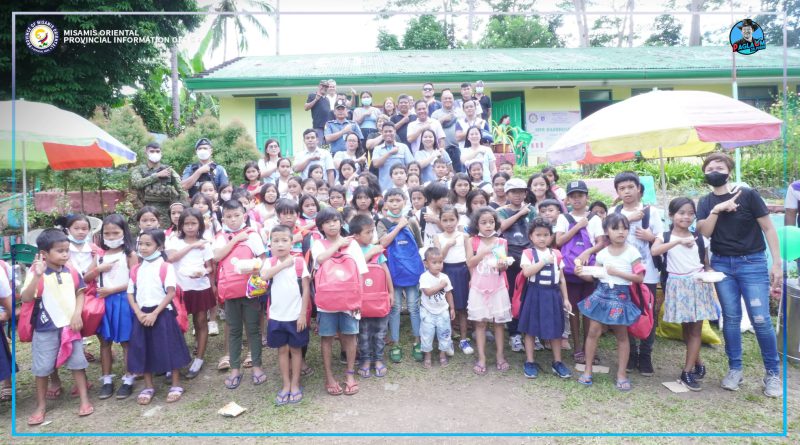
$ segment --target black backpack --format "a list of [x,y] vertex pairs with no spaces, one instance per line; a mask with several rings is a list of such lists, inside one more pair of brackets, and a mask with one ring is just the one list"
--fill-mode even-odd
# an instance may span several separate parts
[[[660,261],[656,264],[654,256],[654,262],[660,273],[660,281],[663,289],[664,289],[668,275],[667,268],[667,257],[668,251],[659,256]],[[695,232],[690,232],[695,239],[696,244],[698,248],[698,253],[701,264],[705,265],[706,254],[705,243],[703,236]],[[663,233],[663,243],[670,243],[671,234],[671,230]]]

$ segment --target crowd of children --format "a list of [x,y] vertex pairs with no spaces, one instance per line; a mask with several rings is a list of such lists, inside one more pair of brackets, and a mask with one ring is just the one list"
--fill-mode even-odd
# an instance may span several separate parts
[[[22,302],[35,301],[38,314],[33,320],[32,352],[37,404],[27,423],[42,424],[48,399],[60,397],[61,383],[56,365],[72,369],[82,417],[93,412],[84,371],[90,358],[80,342],[84,299],[101,298],[105,308],[96,333],[101,345],[102,384],[96,397],[124,399],[132,395],[135,376],[145,377],[136,401],[148,405],[155,394],[154,375],[166,374],[172,381],[165,401],[178,402],[184,391],[180,380],[197,378],[206,363],[209,337],[218,334],[217,320],[224,320],[225,353],[216,369],[229,371],[223,385],[232,391],[240,385],[247,367],[253,386],[266,382],[261,347],[276,348],[283,385],[273,401],[278,405],[297,403],[303,399],[302,378],[314,372],[305,360],[312,331],[320,335],[325,389],[331,395],[358,393],[358,378],[385,377],[389,362],[400,363],[406,353],[430,369],[435,342],[441,366],[447,366],[457,347],[465,355],[477,354],[472,370],[477,375],[487,374],[487,342],[495,342],[494,367],[501,372],[509,371],[504,338],[513,352],[525,352],[524,377],[536,378],[542,369],[535,359],[535,350],[552,349],[551,372],[565,380],[574,374],[561,352],[572,349],[572,363],[585,366],[576,381],[591,386],[593,365],[602,363],[596,348],[605,326],[617,337],[616,389],[630,391],[629,371],[653,375],[652,356],[655,325],[638,341],[627,331],[644,313],[631,296],[642,282],[652,295],[664,270],[665,321],[682,323],[688,350],[679,380],[696,391],[706,371],[699,355],[701,322],[716,319],[718,312],[712,285],[691,278],[709,266],[702,237],[691,232],[696,208],[689,198],[675,198],[668,209],[673,225],[666,231],[658,208],[641,205],[642,187],[635,173],[621,173],[613,181],[622,203],[610,210],[600,201],[589,203],[589,188],[579,179],[559,188],[557,171],[551,167],[524,180],[514,177],[512,164],[480,162],[465,165],[466,172],[451,172],[435,144],[434,135],[423,133],[416,163],[390,167],[391,187],[383,190],[375,176],[348,159],[335,158],[338,179],[332,188],[322,181],[323,169],[311,164],[306,180],[291,175],[291,159],[276,158],[266,177],[254,161],[244,167],[242,187],[203,183],[189,202],[170,205],[170,227],[159,227],[159,210],[145,206],[129,221],[118,213],[106,216],[93,239],[88,218],[73,214],[37,238],[38,254],[20,294]],[[10,289],[5,267],[0,272],[0,320],[8,319]],[[122,345],[124,374],[117,390],[112,372],[113,344]],[[333,374],[333,341],[339,341],[346,369],[343,382]],[[411,338],[401,339],[401,314],[405,307],[409,315]],[[184,338],[187,317],[191,317],[193,348]],[[10,376],[10,364],[0,360],[0,381]],[[241,358],[244,333],[250,350]],[[71,352],[63,354],[64,344],[71,342]],[[1,397],[11,395],[4,383]]]

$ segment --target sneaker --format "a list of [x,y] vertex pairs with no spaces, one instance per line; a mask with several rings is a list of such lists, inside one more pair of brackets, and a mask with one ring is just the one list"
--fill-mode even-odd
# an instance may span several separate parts
[[573,375],[566,365],[559,361],[560,362],[552,362],[552,371],[559,377],[563,379],[568,379]]
[[107,384],[103,384],[99,393],[98,398],[101,400],[107,399],[111,397],[114,393],[114,385],[113,383],[109,383]]
[[459,347],[464,354],[466,355],[470,355],[474,353],[474,350],[471,345],[469,340],[467,339],[461,339],[459,343]]
[[638,368],[639,363],[639,358],[638,353],[637,353],[632,350],[629,354],[628,362],[626,368],[627,372],[632,372]]
[[539,351],[544,350],[544,346],[543,345],[540,341],[538,337],[537,336],[534,340],[534,349],[535,351]]
[[525,377],[530,379],[534,379],[538,377],[539,369],[539,365],[534,362],[525,362],[523,368]]
[[765,387],[763,392],[765,396],[773,398],[780,398],[783,394],[783,390],[781,378],[778,374],[767,373],[763,380]]
[[133,386],[130,384],[123,384],[119,389],[116,394],[116,399],[120,400],[128,398],[132,394]]
[[698,381],[702,381],[704,378],[706,374],[706,368],[704,365],[700,364],[696,364],[692,373],[694,374],[694,379]]
[[454,348],[451,347],[451,348],[445,351],[446,355],[449,357],[453,357],[454,355]]
[[641,375],[646,377],[653,376],[654,372],[651,356],[647,355],[640,355],[639,358],[638,368]]
[[680,379],[681,384],[687,388],[692,391],[698,391],[702,390],[700,383],[696,381],[695,376],[693,372],[686,372],[684,370],[681,374]]
[[739,386],[743,381],[743,374],[742,370],[731,369],[723,379],[721,383],[722,388],[733,391],[739,391]]
[[209,336],[214,336],[219,335],[219,330],[218,325],[216,321],[209,321],[208,324]]
[[515,335],[509,337],[509,343],[510,347],[513,352],[521,352],[525,349],[522,342],[521,335]]

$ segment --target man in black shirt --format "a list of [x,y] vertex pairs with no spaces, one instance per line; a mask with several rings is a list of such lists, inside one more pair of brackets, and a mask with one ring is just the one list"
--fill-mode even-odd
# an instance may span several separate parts
[[407,139],[407,131],[408,129],[407,124],[416,120],[416,115],[410,112],[411,99],[408,95],[402,94],[398,97],[397,107],[399,112],[390,118],[391,122],[395,124],[397,139],[403,143],[410,146],[410,145]]
[[317,134],[318,140],[324,140],[324,128],[330,114],[331,106],[326,94],[329,87],[329,81],[325,80],[319,82],[318,90],[309,94],[306,102],[304,106],[305,111],[311,111],[312,121],[312,127]]

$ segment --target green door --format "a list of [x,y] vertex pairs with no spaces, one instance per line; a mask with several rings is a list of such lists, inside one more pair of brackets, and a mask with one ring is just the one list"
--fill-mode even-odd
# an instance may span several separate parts
[[502,116],[507,114],[510,117],[511,125],[517,127],[524,128],[524,118],[522,114],[522,98],[518,96],[516,97],[511,97],[498,100],[493,99],[492,108],[492,120],[499,121]]
[[283,157],[293,157],[292,142],[291,112],[289,108],[276,108],[274,109],[256,109],[256,143],[259,150],[264,152],[264,144],[267,139],[273,138],[279,141]]

